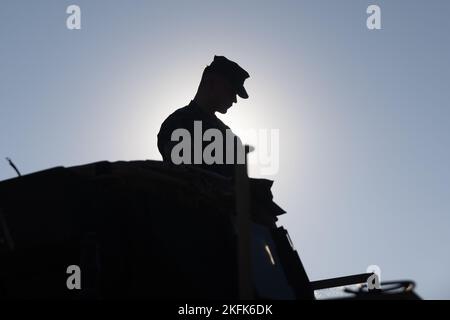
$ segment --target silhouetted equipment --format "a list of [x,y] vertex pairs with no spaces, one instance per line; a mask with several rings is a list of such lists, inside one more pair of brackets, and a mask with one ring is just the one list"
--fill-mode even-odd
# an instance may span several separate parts
[[[358,283],[364,283],[371,274],[367,274],[310,282],[297,252],[292,246],[286,229],[276,226],[277,216],[285,212],[273,202],[270,190],[273,181],[262,179],[247,179],[250,201],[242,204],[248,218],[243,225],[247,230],[246,242],[250,247],[247,267],[240,268],[241,259],[239,245],[239,221],[235,187],[228,179],[192,166],[174,166],[158,161],[104,162],[73,167],[57,167],[0,182],[0,296],[10,298],[40,298],[88,299],[131,298],[184,299],[236,299],[249,296],[256,299],[315,299],[315,290]],[[361,290],[348,295],[353,298],[418,298],[412,290],[404,290],[400,293],[390,294],[383,293],[367,294]],[[71,264],[81,267],[81,290],[69,290],[66,285],[67,269]],[[247,274],[247,281],[240,281],[243,274]]]
[[252,282],[251,243],[251,238],[252,234],[251,230],[250,197],[250,190],[249,179],[247,173],[247,157],[246,155],[244,164],[237,164],[235,167],[235,177],[234,181],[235,197],[235,203],[237,247],[238,276],[239,286],[239,298],[245,300],[254,299]]
[[21,174],[15,165],[10,158],[7,157],[6,159],[11,167],[14,169],[18,176],[21,176]]

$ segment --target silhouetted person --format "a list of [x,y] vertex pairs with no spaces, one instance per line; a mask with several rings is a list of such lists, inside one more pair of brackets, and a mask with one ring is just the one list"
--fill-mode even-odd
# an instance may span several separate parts
[[[232,104],[237,102],[237,95],[247,100],[248,95],[243,85],[245,80],[249,77],[248,73],[236,63],[222,56],[215,56],[213,62],[204,69],[197,93],[194,98],[188,105],[177,110],[170,115],[163,123],[158,134],[158,148],[162,156],[164,161],[173,163],[173,156],[172,152],[175,146],[181,142],[178,140],[172,142],[172,133],[177,129],[185,129],[190,133],[191,141],[191,150],[189,164],[195,164],[194,154],[195,152],[194,139],[196,132],[194,123],[201,120],[201,138],[207,129],[217,129],[222,133],[223,141],[222,139],[223,152],[222,157],[223,161],[207,165],[202,157],[200,166],[205,169],[213,171],[226,177],[233,177],[234,171],[234,165],[237,160],[238,148],[242,146],[240,139],[235,136],[236,146],[234,146],[234,156],[233,164],[226,164],[227,155],[231,150],[226,145],[227,129],[231,132],[230,128],[224,124],[221,120],[216,117],[215,112],[225,114]],[[214,136],[210,141],[202,141],[201,151],[215,140]],[[197,131],[199,126],[197,122]]]

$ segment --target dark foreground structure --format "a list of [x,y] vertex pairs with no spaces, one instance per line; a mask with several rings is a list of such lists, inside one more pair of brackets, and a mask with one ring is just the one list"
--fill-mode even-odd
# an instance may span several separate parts
[[[104,161],[70,168],[58,167],[0,182],[0,298],[65,299],[105,299],[128,298],[164,299],[315,299],[315,290],[365,283],[371,274],[365,274],[312,282],[308,277],[285,229],[276,225],[277,216],[285,212],[273,202],[270,190],[273,181],[262,179],[246,179],[233,181],[200,169],[188,166],[173,166],[157,161],[108,162]],[[361,299],[417,299],[412,281],[401,281],[385,285],[387,289],[366,292],[364,285],[342,298]],[[81,289],[69,290],[67,284],[67,268],[72,265],[79,266],[81,271]]]

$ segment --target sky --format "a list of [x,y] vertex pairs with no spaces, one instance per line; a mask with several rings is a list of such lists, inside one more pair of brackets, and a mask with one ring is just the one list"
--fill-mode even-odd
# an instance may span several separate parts
[[[237,133],[252,129],[279,130],[279,170],[271,176],[263,176],[257,165],[249,168],[250,176],[273,179],[274,200],[288,212],[278,222],[288,230],[311,281],[364,272],[369,265],[379,265],[382,281],[408,279],[416,281],[418,294],[427,299],[450,299],[450,277],[446,274],[450,267],[450,152],[448,146],[450,135],[450,80],[450,45],[447,39],[450,28],[450,2],[445,0],[369,0],[276,0],[217,1],[187,0],[180,1],[50,0],[41,1],[1,0],[0,10],[0,180],[14,177],[15,173],[2,158],[10,157],[24,174],[59,166],[72,166],[104,160],[161,160],[155,138],[163,120],[173,111],[188,104],[195,94],[203,69],[218,54],[237,62],[251,74],[245,85],[250,99],[240,99],[221,119]],[[68,30],[66,9],[71,3],[81,7],[81,30]],[[366,25],[368,5],[377,4],[381,10],[381,30],[369,30]]]

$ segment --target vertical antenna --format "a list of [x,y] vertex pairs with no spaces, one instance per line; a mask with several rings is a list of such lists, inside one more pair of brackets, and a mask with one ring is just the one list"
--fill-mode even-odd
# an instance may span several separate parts
[[235,197],[236,201],[237,226],[238,236],[238,280],[239,300],[250,300],[254,298],[253,289],[253,284],[251,260],[251,225],[250,202],[250,192],[249,179],[247,173],[247,152],[245,152],[245,160],[244,164],[236,164],[235,169],[235,189],[236,193]]
[[10,158],[7,157],[6,159],[11,167],[14,169],[19,177],[21,176],[21,174],[15,165]]

